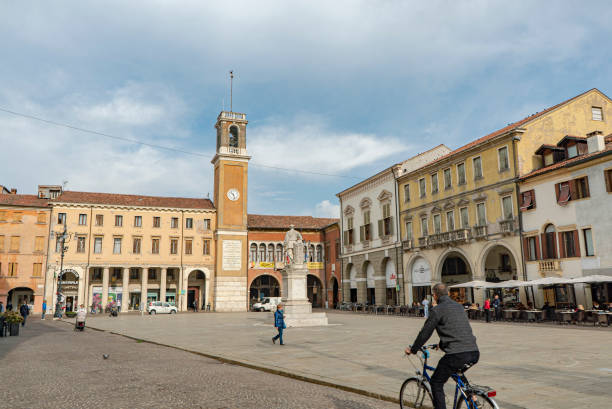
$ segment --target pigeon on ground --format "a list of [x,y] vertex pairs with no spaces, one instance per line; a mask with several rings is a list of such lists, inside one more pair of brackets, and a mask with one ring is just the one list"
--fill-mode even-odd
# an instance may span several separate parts
[[109,358],[109,354],[103,354],[103,359],[105,359],[105,360]]

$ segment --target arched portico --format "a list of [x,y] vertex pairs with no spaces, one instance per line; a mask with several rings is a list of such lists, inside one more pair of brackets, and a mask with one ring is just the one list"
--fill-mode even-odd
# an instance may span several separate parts
[[410,281],[410,289],[407,302],[410,306],[414,302],[421,303],[426,298],[431,298],[431,287],[433,283],[433,270],[430,261],[424,256],[419,254],[412,256],[407,265],[406,271],[406,275]]
[[322,290],[322,284],[320,280],[317,276],[308,273],[307,278],[307,296],[312,305],[313,308],[322,308],[323,297]]
[[8,291],[6,303],[5,307],[7,310],[11,309],[14,311],[18,311],[21,304],[25,302],[26,304],[31,306],[34,305],[34,290],[28,287],[15,287]]
[[211,309],[213,308],[209,298],[210,284],[210,273],[208,269],[199,267],[186,269],[183,278],[183,282],[181,288],[185,291],[184,295],[180,297],[181,311],[193,310],[200,311],[205,308],[206,308],[207,304],[211,304]]
[[384,271],[384,276],[385,292],[384,292],[386,305],[397,305],[400,303],[399,296],[397,289],[398,278],[396,268],[394,261],[391,258],[387,257],[383,259],[383,265],[381,270]]
[[281,291],[279,281],[272,275],[264,273],[254,278],[251,283],[249,287],[249,296],[250,300],[257,301],[261,300],[264,297],[281,297]]
[[328,300],[331,300],[330,307],[334,309],[335,309],[339,301],[339,286],[338,281],[335,276],[332,276],[329,281],[328,290]]
[[[376,303],[376,287],[375,274],[374,267],[371,262],[365,261],[362,268],[362,274],[366,277],[365,284],[366,289],[365,296],[365,302],[371,305]],[[363,302],[362,300],[358,302]]]
[[354,303],[357,302],[358,298],[357,274],[357,270],[354,264],[350,263],[346,265],[348,274],[345,280],[345,286],[346,288],[348,283],[348,291],[344,290],[349,294],[349,300]]
[[[437,266],[437,276],[440,277],[440,281],[448,285],[460,284],[473,280],[473,269],[466,254],[458,248],[451,248],[444,252],[440,257]],[[452,298],[459,302],[463,303],[467,301],[473,301],[474,297],[473,293],[470,289],[460,288],[452,289],[451,287],[449,294]]]

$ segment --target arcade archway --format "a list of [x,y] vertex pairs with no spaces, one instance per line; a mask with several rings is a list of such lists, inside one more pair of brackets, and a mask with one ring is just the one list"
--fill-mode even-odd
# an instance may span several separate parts
[[308,298],[311,303],[313,308],[322,308],[323,295],[322,292],[322,286],[321,282],[318,277],[315,276],[308,273],[307,278],[307,294]]
[[265,274],[259,276],[253,280],[250,286],[249,293],[249,298],[256,301],[260,300],[265,297],[280,297],[280,286],[278,280],[274,277],[270,275]]

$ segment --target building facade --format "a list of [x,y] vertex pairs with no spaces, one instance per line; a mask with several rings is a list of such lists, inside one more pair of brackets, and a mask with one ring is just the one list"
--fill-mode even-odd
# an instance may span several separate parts
[[13,310],[18,310],[19,306],[24,302],[30,306],[33,312],[41,313],[44,293],[46,257],[46,250],[49,233],[50,208],[46,199],[40,199],[34,195],[22,195],[13,190],[2,188],[0,195],[0,300],[5,308],[11,305]]
[[[451,285],[476,280],[497,282],[512,279],[526,279],[520,236],[521,223],[518,202],[518,178],[542,166],[540,157],[534,153],[542,144],[556,144],[563,135],[583,135],[598,127],[610,132],[610,125],[601,120],[612,113],[612,104],[609,98],[597,90],[593,89],[564,102],[521,120],[474,141],[415,171],[401,175],[399,179],[402,222],[401,226],[404,243],[405,286],[410,287],[413,300],[419,301],[427,295],[432,282],[444,282]],[[484,295],[480,290],[453,289],[451,294],[456,300],[482,302]]]
[[[523,225],[523,241],[527,278],[533,280],[548,277],[574,278],[592,275],[612,275],[612,218],[606,216],[612,214],[612,134],[606,138],[599,132],[594,132],[587,137],[565,136],[556,145],[544,145],[537,150],[544,166],[520,178],[521,206]],[[536,294],[536,306],[547,302],[551,305],[581,304],[587,307],[592,307],[592,301],[609,302],[612,298],[612,285],[604,283],[598,285],[575,284],[573,293],[567,285],[553,285],[540,288]]]
[[446,154],[451,150],[441,145],[435,148],[389,168],[337,194],[341,204],[343,291],[344,301],[373,304],[394,305],[403,303],[405,291],[401,281],[403,274],[402,252],[399,231],[397,200],[398,196],[396,178]]
[[338,234],[337,219],[323,218],[315,218],[308,216],[278,216],[249,214],[248,219],[249,261],[248,277],[249,299],[251,304],[264,297],[280,297],[282,293],[282,275],[281,270],[285,267],[286,257],[283,246],[286,232],[290,230],[291,226],[301,233],[304,241],[304,250],[306,265],[308,269],[307,282],[307,295],[314,308],[322,308],[340,298],[338,291],[334,294],[334,288],[339,289],[338,285],[334,286],[334,280],[338,281],[338,275],[333,274],[328,276],[326,271],[336,270],[335,252],[330,249],[331,241],[335,241]]
[[[140,309],[145,302],[160,301],[174,302],[181,310],[196,307],[200,309],[212,302],[211,288],[215,278],[215,256],[214,233],[216,226],[216,213],[212,202],[207,199],[174,198],[64,191],[55,199],[51,200],[51,230],[54,234],[48,244],[47,283],[45,295],[49,299],[53,299],[60,285],[60,292],[65,296],[66,309],[74,309],[81,304],[104,309],[109,302],[121,302],[121,312]],[[69,234],[63,264],[63,273],[60,281],[61,251],[61,241],[55,235],[65,228]]]

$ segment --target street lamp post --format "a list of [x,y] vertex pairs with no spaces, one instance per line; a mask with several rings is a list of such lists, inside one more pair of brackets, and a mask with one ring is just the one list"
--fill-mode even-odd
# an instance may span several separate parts
[[67,240],[68,236],[66,223],[64,219],[64,227],[63,232],[56,232],[56,239],[60,241],[61,247],[60,270],[58,276],[57,295],[55,312],[54,316],[58,318],[62,318],[61,299],[61,293],[60,291],[63,272],[63,263],[65,251],[66,249],[65,244]]

